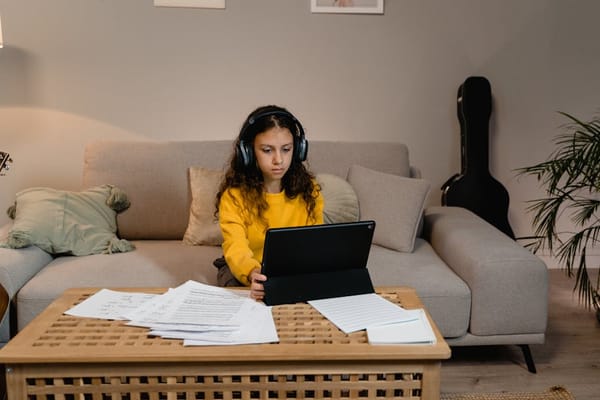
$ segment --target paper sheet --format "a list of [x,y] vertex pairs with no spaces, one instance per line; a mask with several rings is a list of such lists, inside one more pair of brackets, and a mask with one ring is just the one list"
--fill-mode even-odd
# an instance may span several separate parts
[[252,318],[239,325],[236,329],[215,331],[217,330],[205,331],[172,331],[168,332],[160,331],[152,331],[151,334],[156,334],[165,338],[173,338],[184,339],[184,345],[200,345],[233,344],[263,343],[276,342],[279,340],[276,332],[276,328],[272,317],[270,308],[255,302],[256,306],[251,312]]
[[250,299],[236,295],[229,290],[191,281],[187,282],[144,304],[139,308],[131,311],[125,316],[134,323],[161,323],[218,326],[234,326],[240,324],[247,316],[250,308],[255,302]]
[[128,293],[102,289],[78,305],[68,310],[65,314],[84,317],[108,319],[120,319],[129,320],[128,325],[150,328],[149,335],[175,339],[184,339],[184,345],[225,345],[279,342],[275,324],[272,315],[271,308],[249,298],[246,293],[212,286],[193,281],[189,281],[160,295],[140,293]]
[[316,309],[324,316],[346,334],[360,330],[365,329],[370,326],[390,323],[394,322],[407,321],[417,319],[416,315],[374,293],[309,301],[308,303]]
[[123,292],[106,289],[102,289],[97,292],[82,302],[65,312],[65,314],[74,316],[95,318],[117,320],[126,320],[125,315],[157,296],[154,294]]
[[432,344],[436,343],[436,337],[425,312],[423,309],[408,310],[419,317],[409,321],[367,327],[367,333],[369,343],[374,344]]

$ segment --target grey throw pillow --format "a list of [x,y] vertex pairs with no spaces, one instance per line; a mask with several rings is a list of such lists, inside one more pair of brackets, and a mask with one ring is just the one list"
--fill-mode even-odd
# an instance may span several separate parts
[[414,245],[426,198],[430,188],[429,182],[421,179],[408,178],[373,170],[353,164],[349,172],[348,180],[356,192],[358,197],[360,212],[360,220],[375,220],[377,225],[374,234],[373,243],[388,248],[404,252],[413,252]]

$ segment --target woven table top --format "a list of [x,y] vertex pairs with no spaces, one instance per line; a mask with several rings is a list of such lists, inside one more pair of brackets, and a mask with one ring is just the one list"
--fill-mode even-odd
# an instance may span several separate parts
[[[128,326],[122,321],[105,320],[67,316],[62,313],[94,293],[100,288],[81,288],[68,290],[27,326],[0,351],[0,363],[81,362],[108,362],[223,361],[254,362],[259,361],[352,360],[449,359],[450,350],[430,317],[430,321],[437,337],[437,343],[433,345],[369,345],[365,331],[344,334],[310,305],[303,303],[276,306],[271,310],[281,342],[270,344],[227,346],[196,346],[184,347],[181,340],[170,340],[148,336],[148,329]],[[406,287],[378,288],[377,293],[407,309],[424,307],[414,290]],[[162,293],[166,289],[156,288],[122,288],[117,290]]]

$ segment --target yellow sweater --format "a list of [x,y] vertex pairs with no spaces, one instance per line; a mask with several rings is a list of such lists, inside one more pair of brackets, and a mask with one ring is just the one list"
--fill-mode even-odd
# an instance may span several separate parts
[[[250,222],[243,217],[248,213],[243,204],[239,188],[231,188],[224,192],[221,198],[219,208],[219,221],[224,240],[222,246],[225,258],[233,274],[241,283],[249,285],[248,277],[251,271],[261,266],[266,229],[263,223],[253,216]],[[323,224],[323,198],[320,192],[316,200],[315,215],[316,221],[309,220],[306,204],[300,195],[293,199],[287,198],[283,192],[275,194],[265,193],[268,208],[263,215],[268,223],[268,228],[273,228],[319,224]]]

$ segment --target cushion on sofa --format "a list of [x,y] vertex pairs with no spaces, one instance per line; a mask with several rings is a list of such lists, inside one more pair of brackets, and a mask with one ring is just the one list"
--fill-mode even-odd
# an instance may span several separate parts
[[415,288],[420,298],[442,333],[446,337],[462,337],[469,328],[469,322],[471,306],[471,293],[468,285],[444,263],[428,242],[421,238],[416,238],[414,248],[412,253],[401,252],[375,245],[371,249],[367,265],[372,282],[374,286],[406,286]]
[[333,141],[322,141],[310,140],[307,164],[313,173],[327,173],[342,177],[346,177],[352,165],[357,164],[370,169],[401,176],[410,177],[413,171],[410,165],[408,148],[405,144],[396,142],[355,142]]
[[[190,166],[200,166],[216,170],[227,168],[234,144],[232,140],[155,142],[151,141],[119,141],[95,141],[86,146],[84,157],[83,182],[84,187],[91,187],[109,182],[125,191],[133,205],[127,212],[118,216],[119,232],[120,236],[127,239],[165,239],[182,240],[189,222],[189,210],[192,197],[190,191],[187,171]],[[353,164],[359,164],[376,170],[409,177],[411,170],[409,164],[408,149],[405,144],[394,142],[363,142],[311,141],[307,162],[310,170],[316,173],[327,173],[345,177]]]
[[109,182],[122,189],[126,192],[132,204],[128,212],[118,215],[119,232],[120,236],[129,240],[146,239],[169,239],[181,241],[188,226],[191,197],[187,170],[191,166],[201,166],[216,170],[223,169],[232,150],[232,140],[226,141],[188,141],[166,142],[140,141],[101,141],[92,143],[86,146],[84,158],[83,185],[89,187]]
[[316,179],[320,186],[322,195],[324,200],[324,204],[323,215],[325,223],[338,223],[358,221],[359,217],[359,207],[357,195],[351,185],[344,179],[338,176],[331,174],[317,174]]
[[190,208],[189,223],[183,238],[184,243],[190,245],[211,245],[216,246],[222,244],[223,238],[218,221],[215,216],[215,199],[220,183],[223,178],[223,171],[210,169],[199,167],[189,167],[189,179],[192,198]]
[[117,228],[116,215],[130,206],[126,195],[119,189],[110,185],[102,185],[80,192],[72,192],[40,187],[30,188],[17,193],[15,206],[8,210],[14,219],[14,223],[8,234],[7,240],[2,246],[12,248],[21,248],[34,245],[51,254],[70,254],[78,256],[93,254],[125,252],[133,250],[134,246],[128,241],[119,239],[116,235]]
[[360,216],[362,220],[375,220],[377,224],[372,243],[395,250],[405,252],[412,252],[415,240],[421,219],[424,205],[430,186],[429,182],[419,179],[407,178],[370,169],[354,164],[349,171],[348,180],[356,192],[359,200]]
[[136,251],[109,255],[101,254],[84,257],[57,257],[24,285],[17,295],[18,306],[17,311],[20,330],[65,290],[69,288],[82,287],[116,288],[121,287],[157,287],[166,288],[175,287],[190,279],[211,285],[216,285],[217,270],[211,262],[222,254],[222,250],[215,246],[187,246],[180,240],[143,240],[134,242]]
[[[223,171],[199,167],[190,167],[188,171],[192,199],[190,209],[188,226],[183,238],[184,243],[190,245],[221,245],[223,240],[219,225],[214,213],[214,203],[216,194],[224,173]],[[352,187],[344,178],[331,174],[317,174],[316,179],[320,186],[324,200],[324,223],[336,223],[357,221],[359,217],[359,208],[357,195]]]

